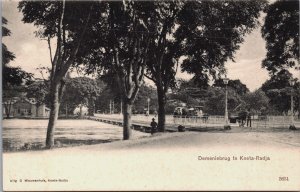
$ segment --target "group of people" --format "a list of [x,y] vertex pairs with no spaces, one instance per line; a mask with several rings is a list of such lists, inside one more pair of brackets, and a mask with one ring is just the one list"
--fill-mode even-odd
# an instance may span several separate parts
[[240,116],[239,121],[239,125],[240,127],[244,127],[245,123],[247,127],[251,127],[252,121],[251,123],[251,118],[252,114],[249,112],[248,112],[244,115]]

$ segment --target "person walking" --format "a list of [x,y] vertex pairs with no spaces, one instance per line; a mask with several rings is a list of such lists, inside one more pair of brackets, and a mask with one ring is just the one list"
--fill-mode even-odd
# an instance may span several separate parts
[[156,121],[155,122],[155,118],[153,118],[151,124],[150,123],[151,129],[151,134],[154,134],[157,130],[157,125],[158,125]]

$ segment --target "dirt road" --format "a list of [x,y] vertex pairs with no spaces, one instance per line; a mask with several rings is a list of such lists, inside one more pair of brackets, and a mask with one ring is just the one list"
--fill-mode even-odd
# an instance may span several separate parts
[[[258,132],[240,133],[229,132],[223,133],[211,133],[187,132],[185,133],[170,133],[148,138],[137,139],[130,141],[118,141],[110,143],[42,151],[9,153],[3,154],[4,166],[4,189],[19,190],[129,190],[239,190],[300,190],[300,157],[299,132],[269,133]],[[36,182],[23,182],[27,179],[36,180]],[[288,181],[283,181],[282,178],[288,178]],[[17,180],[17,183],[10,181]]]

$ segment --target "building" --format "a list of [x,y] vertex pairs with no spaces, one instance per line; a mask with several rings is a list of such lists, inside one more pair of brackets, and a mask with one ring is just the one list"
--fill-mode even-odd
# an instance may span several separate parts
[[7,113],[9,113],[9,117],[18,117],[45,118],[49,117],[50,109],[45,106],[45,104],[40,104],[42,105],[37,106],[35,101],[34,99],[20,98],[14,98],[7,101],[6,100],[3,104],[3,117],[7,117]]
[[73,113],[75,115],[77,115],[81,117],[88,114],[88,107],[85,106],[80,104],[81,105],[78,105],[75,109]]

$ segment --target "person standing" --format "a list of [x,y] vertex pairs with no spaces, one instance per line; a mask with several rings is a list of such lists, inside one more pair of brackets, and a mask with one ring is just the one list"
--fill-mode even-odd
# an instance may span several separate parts
[[158,125],[156,121],[155,123],[155,118],[153,118],[151,124],[150,123],[151,129],[151,134],[154,134],[157,130],[157,125]]

